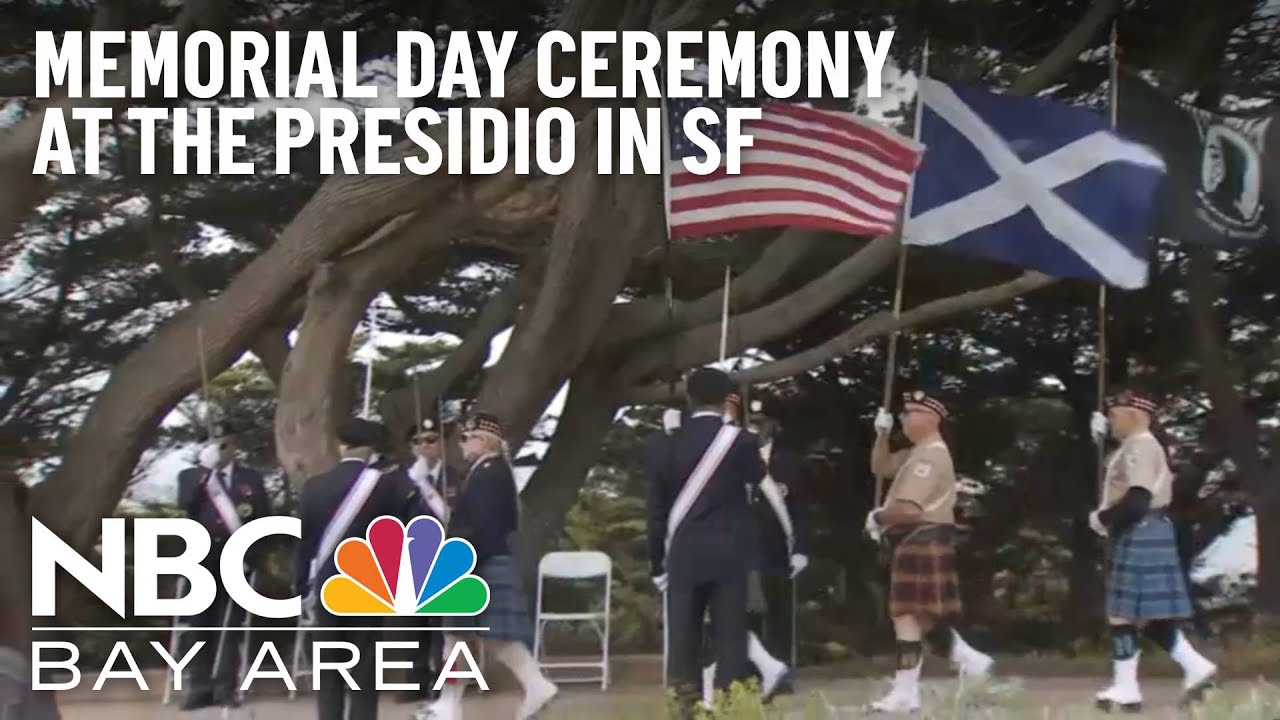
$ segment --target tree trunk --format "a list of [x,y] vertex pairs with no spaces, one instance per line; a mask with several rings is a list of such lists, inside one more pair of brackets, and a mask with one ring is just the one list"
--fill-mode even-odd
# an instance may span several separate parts
[[31,629],[31,521],[26,506],[27,488],[12,474],[0,469],[5,475],[0,477],[0,545],[6,549],[0,556],[0,571],[7,580],[0,586],[0,646],[13,648],[26,657],[30,657]]
[[536,264],[529,264],[522,270],[520,278],[491,299],[477,316],[462,343],[450,353],[441,366],[421,376],[417,382],[384,394],[379,403],[379,412],[385,424],[395,433],[416,423],[416,408],[421,406],[425,415],[434,416],[434,409],[439,398],[445,395],[457,382],[478,372],[487,358],[492,338],[505,327],[517,309],[521,286],[536,282],[537,273]]
[[292,483],[297,487],[306,479],[318,474],[338,460],[334,441],[337,422],[350,411],[347,403],[338,401],[349,396],[344,390],[350,375],[349,346],[351,337],[373,294],[368,288],[358,285],[349,268],[338,265],[325,265],[314,275],[308,294],[307,308],[298,330],[297,341],[286,362],[281,382],[275,420],[276,447],[281,466]]
[[521,562],[526,569],[534,568],[542,555],[553,549],[563,530],[565,516],[576,502],[590,468],[598,456],[603,438],[610,428],[617,409],[616,388],[609,380],[592,373],[581,373],[572,377],[563,415],[558,422],[554,440],[521,496],[522,510],[517,542]]
[[1197,248],[1189,251],[1190,261],[1188,288],[1195,347],[1200,367],[1200,380],[1210,399],[1215,432],[1212,436],[1225,447],[1243,479],[1257,515],[1259,603],[1264,612],[1280,613],[1280,538],[1276,528],[1280,527],[1280,484],[1267,469],[1262,458],[1258,425],[1246,410],[1243,400],[1233,381],[1232,373],[1214,316],[1214,262],[1211,251]]
[[[560,196],[560,203],[543,281],[534,301],[520,311],[510,340],[498,364],[485,383],[477,400],[477,409],[501,416],[513,446],[519,447],[562,382],[581,364],[594,344],[625,281],[633,257],[644,248],[656,243],[661,234],[661,207],[656,185],[643,176],[599,176],[589,163],[578,163],[570,172]],[[582,122],[578,137],[585,146],[579,152],[588,158],[596,152],[595,115]]]

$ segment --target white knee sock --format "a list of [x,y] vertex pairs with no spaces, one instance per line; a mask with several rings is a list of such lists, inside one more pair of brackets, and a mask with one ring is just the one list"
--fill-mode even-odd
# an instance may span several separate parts
[[549,682],[542,673],[537,661],[523,644],[518,642],[489,642],[497,658],[511,670],[526,692],[532,689]]
[[779,671],[786,666],[781,661],[773,657],[767,650],[754,632],[748,632],[747,652],[750,662],[760,670],[762,674],[769,675]]
[[[442,686],[438,702],[447,706],[461,707],[465,691],[465,678],[448,678]],[[446,660],[451,654],[454,646],[458,641],[455,637],[446,635],[443,649]]]

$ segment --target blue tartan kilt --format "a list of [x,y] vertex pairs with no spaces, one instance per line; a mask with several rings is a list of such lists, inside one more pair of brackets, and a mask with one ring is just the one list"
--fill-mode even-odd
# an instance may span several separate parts
[[487,628],[487,630],[477,630],[483,639],[522,642],[531,649],[533,644],[533,628],[530,611],[519,568],[512,557],[504,555],[488,558],[474,573],[486,582],[490,591],[490,599],[487,608],[477,616],[441,618],[447,626],[459,628]]
[[1139,523],[1115,538],[1112,548],[1112,558],[1107,597],[1107,616],[1132,620],[1179,619],[1191,617],[1192,610],[1187,583],[1181,564],[1176,542],[1174,524],[1163,511],[1147,514]]

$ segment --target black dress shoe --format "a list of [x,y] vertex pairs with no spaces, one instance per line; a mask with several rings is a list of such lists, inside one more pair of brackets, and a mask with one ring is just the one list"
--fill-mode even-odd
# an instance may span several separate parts
[[207,692],[202,692],[198,693],[193,693],[186,696],[180,708],[183,711],[188,712],[214,706],[215,704],[212,694]]

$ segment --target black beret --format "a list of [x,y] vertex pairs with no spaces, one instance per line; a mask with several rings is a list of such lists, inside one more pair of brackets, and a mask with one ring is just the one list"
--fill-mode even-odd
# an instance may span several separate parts
[[439,434],[441,433],[440,424],[435,419],[428,418],[423,420],[420,426],[411,426],[406,434],[406,439],[411,441],[420,435],[425,433],[432,432]]
[[703,367],[695,370],[689,375],[686,381],[686,391],[692,401],[698,405],[716,405],[724,403],[733,390],[733,384],[728,374],[723,371],[713,367]]
[[388,438],[387,429],[380,423],[357,417],[344,420],[337,429],[337,435],[339,442],[348,447],[361,447],[376,448],[384,446]]

